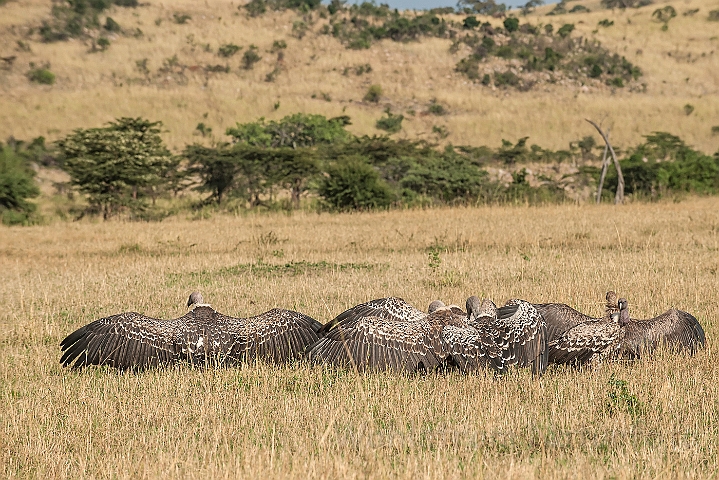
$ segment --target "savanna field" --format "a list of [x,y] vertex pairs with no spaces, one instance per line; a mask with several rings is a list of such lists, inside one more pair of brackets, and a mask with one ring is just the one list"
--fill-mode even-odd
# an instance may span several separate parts
[[[203,477],[496,478],[713,478],[718,468],[719,373],[715,357],[719,223],[716,198],[670,203],[605,206],[491,207],[400,211],[360,214],[252,214],[195,221],[174,217],[156,225],[116,222],[78,222],[0,230],[3,283],[1,394],[3,476],[57,478]],[[198,288],[219,311],[243,317],[277,306],[299,310],[325,322],[344,309],[372,298],[396,294],[423,309],[434,298],[460,303],[471,293],[502,302],[515,296],[534,301],[563,301],[590,314],[601,315],[605,290],[612,288],[628,297],[637,318],[653,316],[672,306],[693,312],[705,327],[708,347],[693,358],[665,355],[631,364],[609,363],[588,372],[554,366],[538,381],[526,370],[495,379],[494,374],[405,376],[393,374],[360,374],[300,364],[283,367],[249,365],[235,369],[205,370],[177,367],[130,374],[97,367],[78,372],[60,368],[58,343],[70,331],[101,316],[131,309],[164,318],[181,316],[188,292]]]
[[[256,196],[255,206],[238,187],[224,201],[196,188],[197,181],[174,193],[168,188],[151,197],[156,221],[133,221],[122,203],[108,220],[87,208],[92,202],[72,184],[61,158],[24,167],[40,194],[28,197],[33,206],[26,226],[0,224],[0,478],[715,478],[719,472],[719,369],[714,338],[719,334],[719,180],[689,169],[675,171],[706,186],[698,195],[693,182],[647,186],[643,197],[630,181],[625,205],[610,205],[615,185],[606,184],[605,203],[594,205],[595,177],[572,180],[571,194],[537,205],[514,197],[513,205],[485,204],[467,194],[443,201],[441,195],[412,203],[395,200],[386,210],[340,213],[324,208],[316,185],[330,175],[319,167],[290,206],[288,187],[273,184]],[[462,60],[478,54],[462,26],[466,14],[439,14],[457,32],[398,41],[373,39],[366,48],[347,48],[357,37],[328,34],[336,17],[289,9],[251,16],[236,2],[150,1],[134,8],[111,6],[99,17],[98,27],[61,41],[42,41],[42,21],[53,23],[52,5],[44,0],[0,0],[0,159],[11,159],[9,137],[27,141],[42,135],[53,156],[52,144],[81,128],[100,127],[122,116],[162,121],[159,136],[173,155],[194,143],[218,149],[231,140],[224,129],[264,118],[271,123],[297,113],[349,118],[351,135],[389,135],[393,140],[429,142],[449,159],[462,148],[489,146],[501,155],[517,151],[518,138],[545,149],[565,149],[572,144],[566,160],[529,162],[467,156],[489,179],[517,184],[517,172],[531,176],[532,185],[550,181],[569,192],[566,180],[594,167],[598,176],[603,143],[585,119],[590,117],[607,131],[623,162],[635,152],[635,163],[625,163],[630,176],[648,161],[631,149],[652,132],[668,132],[703,154],[700,164],[646,148],[656,172],[685,160],[687,165],[715,165],[719,173],[719,22],[707,20],[719,7],[717,0],[659,2],[638,8],[605,9],[599,1],[567,2],[566,11],[580,3],[592,11],[556,14],[556,5],[542,6],[525,16],[512,12],[536,33],[495,34],[494,53],[477,61],[478,78],[458,70]],[[563,302],[594,317],[604,314],[604,294],[609,289],[628,299],[633,318],[651,318],[672,307],[691,312],[703,324],[707,347],[693,357],[660,352],[653,358],[630,362],[611,361],[583,370],[553,364],[539,380],[526,369],[503,375],[363,373],[298,362],[286,366],[244,364],[241,368],[197,369],[184,365],[124,373],[103,366],[78,371],[60,366],[60,340],[94,319],[129,310],[168,320],[185,314],[188,294],[198,289],[217,311],[241,318],[279,307],[300,311],[325,324],[341,311],[374,298],[399,296],[423,310],[435,299],[462,305],[470,294],[502,303],[513,297],[533,302]],[[537,36],[557,48],[559,26],[574,24],[568,38],[596,41],[641,70],[641,76],[626,74],[621,88],[603,63],[599,75],[590,70],[528,71],[515,45]],[[404,115],[400,131],[378,131],[377,119]],[[478,15],[479,28],[501,31],[504,19]],[[29,79],[36,66],[54,73],[52,85]],[[500,85],[498,78],[515,71],[520,78],[515,86]],[[671,5],[677,15],[663,22],[653,12]],[[593,134],[597,142],[581,151],[576,142]],[[382,88],[374,100],[365,97],[374,84]],[[255,52],[258,58],[247,68],[244,53]],[[148,190],[140,190],[139,202],[150,206]],[[496,52],[514,45],[506,58]]]

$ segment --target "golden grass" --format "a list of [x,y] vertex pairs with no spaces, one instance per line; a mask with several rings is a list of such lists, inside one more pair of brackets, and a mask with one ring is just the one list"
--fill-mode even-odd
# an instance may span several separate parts
[[[396,112],[417,111],[418,116],[407,115],[401,137],[434,139],[432,126],[445,126],[450,133],[447,143],[498,146],[503,138],[513,140],[529,134],[531,142],[547,148],[566,148],[569,142],[594,133],[583,119],[588,116],[612,128],[612,138],[618,146],[632,146],[651,131],[669,131],[709,154],[719,148],[719,136],[712,136],[711,129],[719,117],[719,60],[719,42],[715,22],[705,21],[709,10],[718,8],[716,0],[688,0],[675,5],[680,15],[671,21],[667,33],[650,16],[657,5],[623,11],[602,10],[595,0],[586,3],[593,12],[551,17],[545,15],[553,6],[546,6],[527,18],[534,23],[576,23],[576,35],[595,37],[642,68],[648,93],[632,93],[590,83],[586,92],[577,86],[546,85],[526,93],[491,89],[470,83],[453,68],[466,53],[449,54],[450,40],[430,39],[407,43],[379,42],[366,51],[347,50],[331,37],[317,33],[326,20],[318,20],[306,38],[298,40],[291,36],[292,23],[300,17],[293,12],[273,13],[251,20],[237,10],[236,2],[218,0],[208,3],[186,0],[158,3],[136,9],[115,9],[108,13],[126,29],[141,28],[144,38],[112,37],[108,52],[88,53],[89,45],[80,41],[46,44],[31,41],[32,53],[15,51],[15,42],[50,13],[50,1],[17,0],[0,7],[0,54],[19,56],[12,71],[0,71],[4,114],[0,118],[0,136],[26,138],[42,135],[54,140],[76,128],[98,126],[120,116],[141,116],[165,122],[167,143],[175,150],[199,138],[191,136],[199,121],[209,125],[221,139],[227,126],[264,117],[275,119],[298,111],[333,116],[346,114],[352,118],[355,134],[375,134],[374,124],[387,104]],[[155,80],[150,86],[137,83],[142,77],[134,63],[146,57],[153,76],[165,60],[175,55],[185,66],[226,63],[214,53],[220,45],[229,41],[245,47],[256,43],[263,58],[252,71],[239,69],[241,52],[230,59],[231,73],[206,75],[187,71],[187,85],[178,85],[173,79]],[[40,64],[49,61],[58,78],[55,86],[31,85],[24,76],[30,61]],[[264,82],[265,75],[276,67],[276,56],[268,52],[274,40],[285,40],[288,45],[282,72],[274,83]],[[385,94],[378,106],[360,101],[370,84],[382,84]],[[420,115],[434,97],[451,112],[446,116]],[[342,76],[345,67],[371,63],[372,74]],[[190,14],[193,19],[183,26],[172,22],[174,12]],[[604,17],[615,21],[613,28],[596,27]],[[682,107],[691,103],[696,109],[688,117]],[[697,15],[685,17],[682,12],[699,7]],[[209,43],[212,52],[204,52],[203,45]]]
[[[175,217],[158,224],[86,221],[22,228],[0,228],[0,296],[4,299],[0,343],[0,476],[7,478],[310,478],[715,478],[719,465],[719,370],[713,350],[718,331],[719,201],[715,198],[695,198],[679,203],[584,206],[519,207],[416,210],[353,215],[279,214],[218,215],[202,222]],[[695,357],[665,356],[629,365],[610,363],[590,372],[552,367],[539,382],[524,371],[496,379],[492,375],[402,376],[387,374],[360,375],[298,364],[283,369],[260,364],[214,372],[179,367],[127,375],[99,368],[76,372],[60,368],[58,343],[68,332],[98,317],[130,309],[165,318],[180,315],[188,292],[199,288],[217,309],[232,315],[251,315],[276,306],[300,310],[324,322],[351,305],[381,296],[398,295],[423,308],[434,298],[460,303],[472,293],[499,301],[516,296],[533,301],[563,301],[592,314],[600,314],[604,292],[611,288],[628,297],[634,316],[646,318],[674,306],[694,313],[705,327],[709,346]],[[638,416],[608,408],[611,377],[623,379],[643,406]],[[295,275],[266,266],[313,261]],[[433,272],[427,253],[429,246],[442,246],[441,265]],[[256,263],[264,261],[252,274],[235,266]]]

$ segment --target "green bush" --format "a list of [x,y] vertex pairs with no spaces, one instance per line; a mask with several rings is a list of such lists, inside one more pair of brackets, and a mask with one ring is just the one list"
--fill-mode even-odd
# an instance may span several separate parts
[[377,103],[380,101],[382,94],[382,89],[380,85],[374,84],[369,87],[363,99],[364,101],[368,102]]
[[33,198],[39,196],[39,190],[34,180],[35,173],[26,160],[19,155],[11,147],[0,145],[0,215],[4,224],[12,225],[32,223],[33,215],[36,210],[36,205],[27,200]]
[[185,24],[190,20],[193,18],[191,16],[186,14],[174,13],[173,15],[173,19],[176,24]]
[[400,114],[401,115],[393,115],[390,111],[386,111],[386,116],[381,118],[376,121],[376,128],[382,130],[386,131],[389,133],[396,133],[400,131],[402,127],[401,127],[404,116]]
[[598,26],[601,26],[606,28],[611,26],[614,25],[614,21],[606,19],[604,19],[598,22]]
[[504,27],[507,31],[508,32],[514,32],[518,30],[519,28],[519,19],[515,17],[508,17],[510,18],[506,18],[503,22]]
[[467,16],[463,21],[463,28],[466,29],[473,29],[479,26],[480,22],[476,19],[476,16],[471,15],[473,16]]
[[105,51],[110,46],[110,42],[107,38],[103,37],[101,37],[96,41],[97,47],[99,47],[101,51]]
[[560,37],[565,38],[570,35],[570,33],[575,29],[574,24],[564,24],[557,32]]
[[50,85],[54,85],[56,77],[48,68],[32,68],[31,64],[31,70],[27,74],[28,79],[33,82],[41,84]]
[[571,8],[568,13],[586,13],[590,12],[590,9],[580,4],[578,4]]
[[104,24],[104,29],[111,32],[118,32],[122,31],[120,26],[115,20],[108,16],[106,19],[105,26]]
[[222,57],[227,58],[231,57],[237,53],[242,47],[231,43],[221,45],[218,49],[218,55]]
[[494,79],[495,86],[500,87],[504,87],[511,86],[516,87],[520,85],[520,78],[516,74],[509,70],[501,73],[495,74]]
[[248,70],[253,68],[255,64],[261,60],[261,56],[257,53],[259,48],[254,45],[250,45],[250,47],[244,52],[242,60],[242,65],[244,69]]
[[318,188],[318,193],[323,200],[326,206],[334,210],[346,211],[351,210],[366,210],[389,207],[393,201],[394,196],[389,186],[380,178],[378,173],[368,162],[366,157],[354,156],[343,158],[334,163],[329,165],[325,172],[327,176],[323,178]]
[[715,10],[711,10],[708,15],[708,20],[711,21],[719,21],[719,9]]

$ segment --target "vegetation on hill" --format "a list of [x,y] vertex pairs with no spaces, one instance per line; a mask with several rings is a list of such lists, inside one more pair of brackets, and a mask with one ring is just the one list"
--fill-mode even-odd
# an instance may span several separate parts
[[[261,118],[255,122],[239,123],[225,131],[232,142],[211,141],[211,146],[196,143],[186,146],[180,155],[172,156],[159,136],[161,123],[137,118],[121,118],[101,128],[79,129],[57,142],[54,152],[47,151],[41,138],[33,142],[23,158],[6,147],[0,179],[3,186],[3,206],[9,223],[28,223],[35,206],[25,199],[37,194],[29,162],[60,165],[70,176],[70,184],[87,199],[87,206],[77,214],[100,214],[106,219],[120,214],[143,220],[161,219],[179,207],[172,199],[180,193],[193,190],[210,194],[196,199],[193,209],[211,205],[224,209],[266,208],[287,210],[302,208],[302,197],[307,207],[340,211],[414,206],[519,203],[539,204],[581,200],[571,190],[583,185],[593,190],[599,177],[598,154],[602,149],[590,135],[571,144],[568,150],[552,151],[527,143],[528,136],[513,142],[504,140],[499,148],[446,145],[443,149],[424,141],[391,138],[387,136],[354,136],[345,128],[352,123],[347,116],[332,118],[297,113],[272,122]],[[689,147],[678,137],[665,132],[654,132],[641,144],[626,151],[621,161],[627,193],[638,199],[653,199],[684,193],[719,194],[719,152],[712,157]],[[573,164],[573,168],[560,178],[530,172],[531,166]],[[610,169],[605,196],[611,199],[617,183],[616,172]],[[490,173],[498,168],[511,172],[509,180]],[[156,206],[156,199],[166,199],[163,207]]]

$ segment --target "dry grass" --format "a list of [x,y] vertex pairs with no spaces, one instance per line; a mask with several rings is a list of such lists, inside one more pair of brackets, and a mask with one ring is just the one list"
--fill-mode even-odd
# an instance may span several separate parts
[[[474,208],[345,215],[317,214],[222,216],[195,222],[176,217],[158,224],[80,222],[0,230],[0,268],[3,272],[0,353],[0,476],[55,478],[289,478],[714,478],[719,467],[719,376],[713,342],[718,332],[719,206],[716,197],[671,203],[592,207]],[[180,315],[188,292],[198,288],[222,312],[245,316],[277,306],[300,310],[324,321],[351,305],[380,296],[399,295],[423,308],[435,297],[459,303],[471,293],[501,301],[516,296],[535,301],[560,300],[593,314],[601,312],[604,291],[611,288],[628,297],[636,317],[654,315],[672,306],[693,312],[705,327],[709,347],[694,358],[664,356],[630,365],[612,363],[590,372],[554,367],[538,382],[522,371],[496,380],[492,375],[407,377],[388,374],[360,375],[298,364],[284,368],[257,365],[211,372],[178,367],[130,375],[97,368],[76,373],[59,367],[59,341],[68,332],[100,316],[130,309],[165,317]],[[611,377],[627,380],[630,393],[643,403],[638,415],[608,408]],[[265,266],[303,261],[315,263],[294,274]],[[441,247],[441,265],[433,272],[427,253],[430,246]],[[258,263],[265,262],[251,274],[233,266]]]
[[[232,1],[216,0],[210,3],[177,0],[134,9],[114,9],[109,14],[126,29],[141,28],[143,38],[113,37],[108,52],[88,53],[89,44],[78,41],[54,44],[31,43],[32,52],[15,51],[16,41],[49,14],[50,1],[17,0],[0,7],[0,55],[18,55],[12,71],[0,71],[4,115],[0,117],[0,137],[30,138],[41,134],[53,140],[79,127],[98,126],[119,116],[142,116],[166,123],[166,141],[176,150],[196,139],[191,136],[199,121],[211,126],[221,137],[226,127],[264,117],[277,118],[300,111],[335,116],[345,114],[352,118],[354,133],[377,133],[373,125],[387,104],[396,112],[417,111],[418,116],[407,115],[402,136],[433,139],[432,126],[445,126],[451,135],[444,141],[461,144],[498,146],[503,138],[513,140],[529,134],[530,141],[546,148],[566,148],[568,143],[594,132],[582,119],[589,116],[612,128],[612,137],[619,146],[635,145],[650,131],[669,131],[709,154],[719,148],[719,137],[710,134],[719,117],[719,51],[716,23],[706,21],[707,11],[717,8],[716,0],[687,0],[675,5],[680,15],[671,21],[667,33],[650,16],[657,5],[624,12],[601,10],[596,0],[586,3],[593,12],[552,17],[536,14],[527,17],[534,23],[576,23],[576,34],[596,38],[644,69],[647,94],[593,85],[585,90],[577,86],[548,85],[526,93],[490,89],[470,83],[453,69],[464,53],[449,54],[450,40],[428,39],[415,43],[379,42],[367,51],[345,50],[334,38],[316,33],[326,20],[318,20],[310,34],[301,41],[291,36],[291,26],[299,15],[289,12],[249,20]],[[250,72],[239,68],[242,51],[229,60],[231,74],[209,74],[186,71],[186,79],[158,78],[146,86],[134,64],[145,57],[154,76],[165,60],[175,55],[187,66],[226,63],[213,52],[227,41],[246,47],[256,43],[263,58]],[[49,61],[58,78],[53,87],[31,85],[24,76],[30,61],[40,64]],[[268,52],[274,40],[285,40],[288,45],[281,73],[273,84],[263,80],[276,66],[276,56]],[[378,106],[360,101],[370,84],[381,84],[386,94]],[[451,112],[447,117],[421,116],[431,98],[436,98]],[[341,75],[345,67],[370,63],[374,71],[367,75]],[[175,12],[189,14],[192,18],[185,26],[172,23]],[[616,25],[607,29],[595,26],[603,18],[613,19]],[[699,7],[697,15],[684,17],[681,12]],[[696,107],[689,117],[684,112],[685,103]],[[544,6],[539,12],[547,13],[553,6]],[[212,52],[202,49],[208,43]]]

